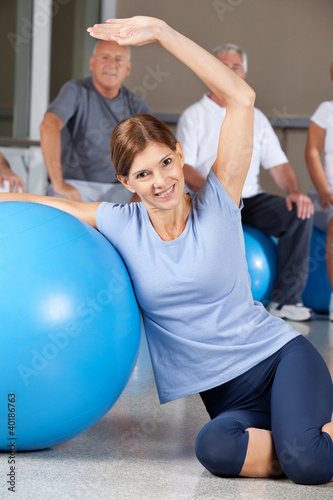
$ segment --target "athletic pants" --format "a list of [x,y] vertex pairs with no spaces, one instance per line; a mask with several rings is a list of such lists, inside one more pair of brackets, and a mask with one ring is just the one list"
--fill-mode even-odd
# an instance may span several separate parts
[[206,424],[197,437],[195,448],[197,457],[203,466],[212,473],[219,476],[233,477],[239,475],[244,463],[248,442],[248,428],[257,428],[271,430],[278,460],[286,476],[295,482],[301,484],[319,484],[327,482],[333,477],[333,441],[327,433],[321,431],[322,426],[331,421],[333,406],[333,389],[331,376],[324,361],[313,345],[302,336],[298,336],[268,358],[240,376],[220,386],[201,393],[201,397],[212,420]]
[[253,197],[243,199],[244,206],[242,210],[242,222],[247,225],[255,227],[272,236],[279,238],[278,243],[278,261],[277,278],[272,295],[271,299],[280,304],[294,304],[302,302],[302,295],[307,281],[309,260],[310,243],[312,232],[313,222],[313,218],[304,220],[297,218],[296,204],[290,213],[287,208],[285,198],[278,196],[274,196],[266,193],[262,193]]

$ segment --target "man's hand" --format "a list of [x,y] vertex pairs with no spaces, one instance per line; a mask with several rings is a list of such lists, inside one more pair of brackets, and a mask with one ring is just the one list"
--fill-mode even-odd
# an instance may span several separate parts
[[83,201],[80,193],[77,188],[76,188],[71,185],[64,182],[60,184],[53,187],[55,193],[70,200],[82,202]]
[[309,219],[314,213],[314,207],[311,199],[307,196],[301,193],[290,193],[286,198],[286,204],[289,211],[292,211],[293,207],[293,203],[295,203],[297,208],[297,217],[301,219]]
[[4,187],[4,181],[8,181],[9,185],[9,191],[12,192],[26,192],[26,188],[25,184],[20,176],[17,175],[8,168],[9,169],[3,169],[0,173],[0,187]]

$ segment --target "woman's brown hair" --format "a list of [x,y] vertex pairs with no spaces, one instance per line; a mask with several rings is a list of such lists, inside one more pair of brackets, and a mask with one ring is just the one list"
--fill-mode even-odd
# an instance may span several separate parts
[[169,128],[161,121],[149,114],[139,114],[121,121],[115,128],[112,134],[110,143],[111,153],[111,160],[114,166],[117,175],[128,176],[128,174],[135,156],[140,153],[152,142],[167,145],[172,151],[176,151],[177,140]]

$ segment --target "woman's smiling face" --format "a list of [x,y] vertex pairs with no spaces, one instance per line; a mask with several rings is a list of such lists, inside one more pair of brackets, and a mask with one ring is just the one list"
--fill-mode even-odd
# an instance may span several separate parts
[[183,196],[184,186],[183,166],[184,160],[181,144],[177,143],[176,151],[171,150],[167,145],[159,143],[152,143],[136,156],[131,166],[129,173],[127,177],[119,176],[119,180],[131,191],[137,193],[147,208],[152,208],[164,210],[170,210],[176,208],[181,201]]

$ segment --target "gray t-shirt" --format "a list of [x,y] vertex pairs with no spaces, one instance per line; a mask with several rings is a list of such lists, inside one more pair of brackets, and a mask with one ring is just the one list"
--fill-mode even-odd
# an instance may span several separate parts
[[191,209],[185,229],[177,239],[165,242],[159,237],[150,221],[148,213],[142,202],[124,205],[102,202],[97,209],[97,228],[114,246],[122,257],[132,280],[136,296],[141,309],[159,396],[161,403],[213,388],[240,375],[268,357],[299,334],[282,320],[270,315],[262,304],[253,300],[245,255],[245,247],[241,221],[241,211],[229,196],[211,169],[204,188],[193,196]]
[[113,183],[117,182],[114,169],[110,157],[110,137],[116,125],[122,120],[136,114],[145,113],[150,113],[150,108],[146,102],[122,85],[119,95],[114,99],[105,98],[98,92],[93,83],[92,77],[83,79],[71,80],[63,85],[58,95],[48,107],[47,112],[53,113],[59,117],[65,125],[61,132],[62,150],[62,155],[61,159],[64,179],[72,179],[106,183]]

